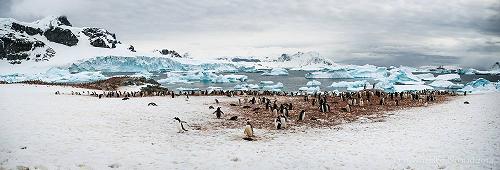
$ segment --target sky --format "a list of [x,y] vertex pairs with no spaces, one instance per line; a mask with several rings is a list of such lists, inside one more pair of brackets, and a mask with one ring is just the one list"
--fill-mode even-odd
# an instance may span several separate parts
[[23,21],[30,22],[51,15],[66,15],[73,26],[82,27],[87,26],[104,28],[117,34],[117,38],[124,43],[132,44],[139,50],[172,49],[182,53],[188,52],[192,57],[257,56],[277,57],[283,53],[315,51],[338,62],[357,64],[396,65],[418,66],[423,65],[458,64],[465,66],[485,68],[500,60],[500,0],[312,0],[226,0],[222,1],[208,0],[148,0],[134,1],[110,0],[0,0],[0,17],[4,18],[8,17]]

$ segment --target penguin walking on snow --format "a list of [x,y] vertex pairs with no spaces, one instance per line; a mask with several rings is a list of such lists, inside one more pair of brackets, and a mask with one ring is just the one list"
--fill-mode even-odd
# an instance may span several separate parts
[[216,116],[219,120],[221,117],[223,113],[224,115],[224,112],[222,112],[220,107],[216,108],[218,109],[212,114],[216,114]]
[[189,130],[185,129],[185,125],[186,125],[188,124],[184,121],[181,121],[178,117],[174,117],[174,118],[177,122],[178,133],[182,133]]

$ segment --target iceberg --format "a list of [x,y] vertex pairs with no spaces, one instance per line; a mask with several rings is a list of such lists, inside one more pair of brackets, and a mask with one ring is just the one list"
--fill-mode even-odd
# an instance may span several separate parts
[[454,81],[459,81],[457,82],[461,81],[460,75],[456,74],[441,74],[443,75],[438,75],[436,78],[436,80]]
[[320,88],[319,86],[316,86],[312,87],[300,87],[299,90],[301,92],[306,92],[308,94],[312,94],[320,92]]
[[286,69],[280,68],[273,68],[270,72],[266,72],[261,74],[261,75],[266,76],[284,76],[288,75],[288,71]]
[[46,82],[55,83],[76,83],[89,82],[106,79],[107,77],[101,74],[101,72],[88,72],[86,71],[72,74],[68,69],[61,68],[57,67],[53,67],[44,73],[30,74],[31,75],[22,74],[18,74],[0,75],[0,81],[5,81],[10,83],[17,82],[32,80],[38,80]]
[[320,82],[316,80],[312,80],[312,81],[307,82],[306,86],[311,87],[316,87],[321,85],[321,82]]
[[188,88],[180,87],[175,89],[178,91],[184,92],[189,91],[200,91],[200,89],[198,88]]
[[349,74],[353,76],[355,78],[380,78],[387,77],[389,74],[389,72],[386,67],[378,67],[371,65],[365,65],[363,66],[351,66],[350,69]]
[[441,88],[456,89],[460,89],[464,87],[464,85],[460,84],[456,84],[449,81],[443,80],[437,80],[429,84],[429,86]]
[[410,72],[408,71],[398,70],[389,76],[387,79],[390,82],[399,85],[421,85],[425,83],[418,77],[414,75]]
[[330,87],[337,88],[341,88],[358,87],[363,87],[363,89],[365,85],[368,86],[370,86],[370,82],[369,84],[366,80],[361,80],[363,81],[346,82],[346,81],[337,82],[333,82],[330,86]]
[[426,74],[418,74],[414,76],[416,76],[422,80],[425,81],[432,81],[436,80],[436,79],[433,74],[429,73],[424,73]]
[[140,56],[134,57],[112,56],[102,56],[93,58],[77,63],[73,63],[68,69],[73,73],[87,71],[92,71],[115,72],[142,72],[146,71],[151,72],[163,70],[187,70],[187,65],[182,64],[169,58],[161,57],[152,57]]
[[273,85],[266,85],[262,87],[263,90],[276,91],[282,91],[280,90],[284,87],[283,83],[279,82]]
[[160,83],[174,84],[177,83],[190,83],[198,81],[202,82],[221,83],[238,82],[238,81],[242,82],[247,80],[249,76],[243,75],[234,75],[236,74],[222,75],[223,74],[218,75],[212,72],[208,71],[194,71],[190,72],[168,72],[167,74],[167,78],[159,80],[157,81]]
[[274,82],[272,81],[261,81],[260,84],[263,85],[267,85],[274,84]]
[[340,70],[333,70],[324,72],[324,71],[315,72],[307,73],[305,76],[305,78],[312,79],[316,78],[331,79],[350,79],[354,78],[347,70],[343,69],[338,69]]
[[210,93],[212,93],[214,91],[219,91],[224,89],[222,87],[218,87],[210,86],[207,88],[207,92]]
[[483,78],[480,78],[466,84],[464,88],[458,90],[456,91],[462,92],[466,92],[475,94],[482,93],[499,91],[498,86],[498,82],[494,84],[487,80]]

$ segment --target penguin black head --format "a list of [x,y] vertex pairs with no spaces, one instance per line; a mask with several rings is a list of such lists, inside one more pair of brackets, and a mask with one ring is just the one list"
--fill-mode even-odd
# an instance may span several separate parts
[[176,120],[180,122],[180,119],[178,117],[174,117],[174,120]]

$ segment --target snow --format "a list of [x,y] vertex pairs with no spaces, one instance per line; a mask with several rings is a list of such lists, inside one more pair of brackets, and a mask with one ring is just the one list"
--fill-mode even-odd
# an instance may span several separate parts
[[270,72],[266,72],[261,74],[263,76],[284,76],[288,75],[288,71],[286,69],[280,68],[273,68]]
[[460,75],[456,74],[444,74],[442,75],[438,75],[436,78],[436,80],[440,80],[453,81],[461,81]]
[[[461,96],[442,104],[390,112],[384,122],[363,123],[359,121],[330,128],[318,129],[308,128],[284,131],[255,129],[255,134],[263,139],[251,142],[242,140],[244,123],[240,129],[224,129],[196,130],[192,129],[185,133],[177,133],[173,117],[177,117],[191,125],[210,126],[210,122],[227,121],[215,119],[208,106],[213,105],[216,98],[223,102],[236,100],[236,98],[218,97],[202,97],[191,96],[189,102],[183,97],[156,97],[134,98],[124,102],[119,98],[106,98],[101,100],[91,97],[64,95],[52,95],[56,89],[66,93],[76,89],[71,88],[21,85],[0,85],[0,93],[10,98],[0,97],[0,121],[0,153],[1,167],[14,170],[16,166],[43,167],[50,169],[108,169],[111,164],[119,165],[121,169],[211,169],[215,168],[228,169],[400,169],[408,168],[417,169],[496,169],[500,161],[498,141],[500,141],[499,93]],[[148,102],[156,102],[158,107],[147,107]],[[235,113],[223,107],[223,111],[231,115]],[[470,101],[470,105],[464,105],[463,101]]]
[[452,82],[444,80],[436,80],[429,84],[429,86],[442,88],[457,89],[463,88],[465,86],[462,84],[456,84]]

